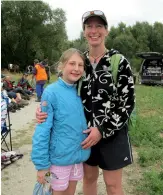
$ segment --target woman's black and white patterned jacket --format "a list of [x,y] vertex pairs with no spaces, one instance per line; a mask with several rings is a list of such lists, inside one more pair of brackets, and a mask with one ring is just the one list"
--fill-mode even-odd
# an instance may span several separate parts
[[86,57],[86,72],[85,77],[82,83],[81,92],[81,96],[83,103],[85,112],[86,120],[87,118],[88,127],[97,127],[101,133],[103,138],[107,138],[114,135],[115,131],[122,129],[127,122],[132,111],[135,103],[134,84],[132,71],[129,63],[126,58],[122,54],[120,61],[118,69],[117,78],[117,84],[114,82],[111,69],[111,56],[116,53],[118,53],[117,51],[112,49],[105,54],[101,59],[98,64],[94,71],[92,67],[89,60],[88,51],[84,53]]

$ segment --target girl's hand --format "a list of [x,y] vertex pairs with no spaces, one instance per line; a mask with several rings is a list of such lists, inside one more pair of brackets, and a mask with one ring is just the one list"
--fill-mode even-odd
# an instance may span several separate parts
[[42,184],[46,183],[45,178],[46,173],[50,171],[48,170],[39,170],[37,173],[37,181]]

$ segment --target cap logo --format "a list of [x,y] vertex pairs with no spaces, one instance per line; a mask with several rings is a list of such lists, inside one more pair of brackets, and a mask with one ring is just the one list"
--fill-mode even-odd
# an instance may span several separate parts
[[90,14],[93,15],[94,13],[94,11],[91,11]]

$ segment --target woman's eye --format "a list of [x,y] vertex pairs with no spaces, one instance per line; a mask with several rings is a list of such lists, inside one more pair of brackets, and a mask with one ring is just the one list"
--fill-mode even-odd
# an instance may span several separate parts
[[102,28],[104,26],[100,24],[97,25],[98,28]]
[[87,28],[91,28],[92,26],[91,25],[87,25]]

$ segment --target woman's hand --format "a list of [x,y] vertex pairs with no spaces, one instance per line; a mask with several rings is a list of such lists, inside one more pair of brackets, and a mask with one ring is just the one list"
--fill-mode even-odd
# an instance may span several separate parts
[[47,113],[43,112],[41,112],[41,108],[39,105],[36,110],[36,119],[37,123],[41,123],[44,122],[47,117]]
[[39,170],[37,173],[37,181],[42,184],[46,183],[45,176],[48,171],[49,173],[49,170]]
[[81,143],[83,149],[87,149],[95,145],[101,140],[102,136],[98,129],[99,128],[94,127],[90,127],[90,128],[82,132],[85,133],[89,133],[88,137]]

